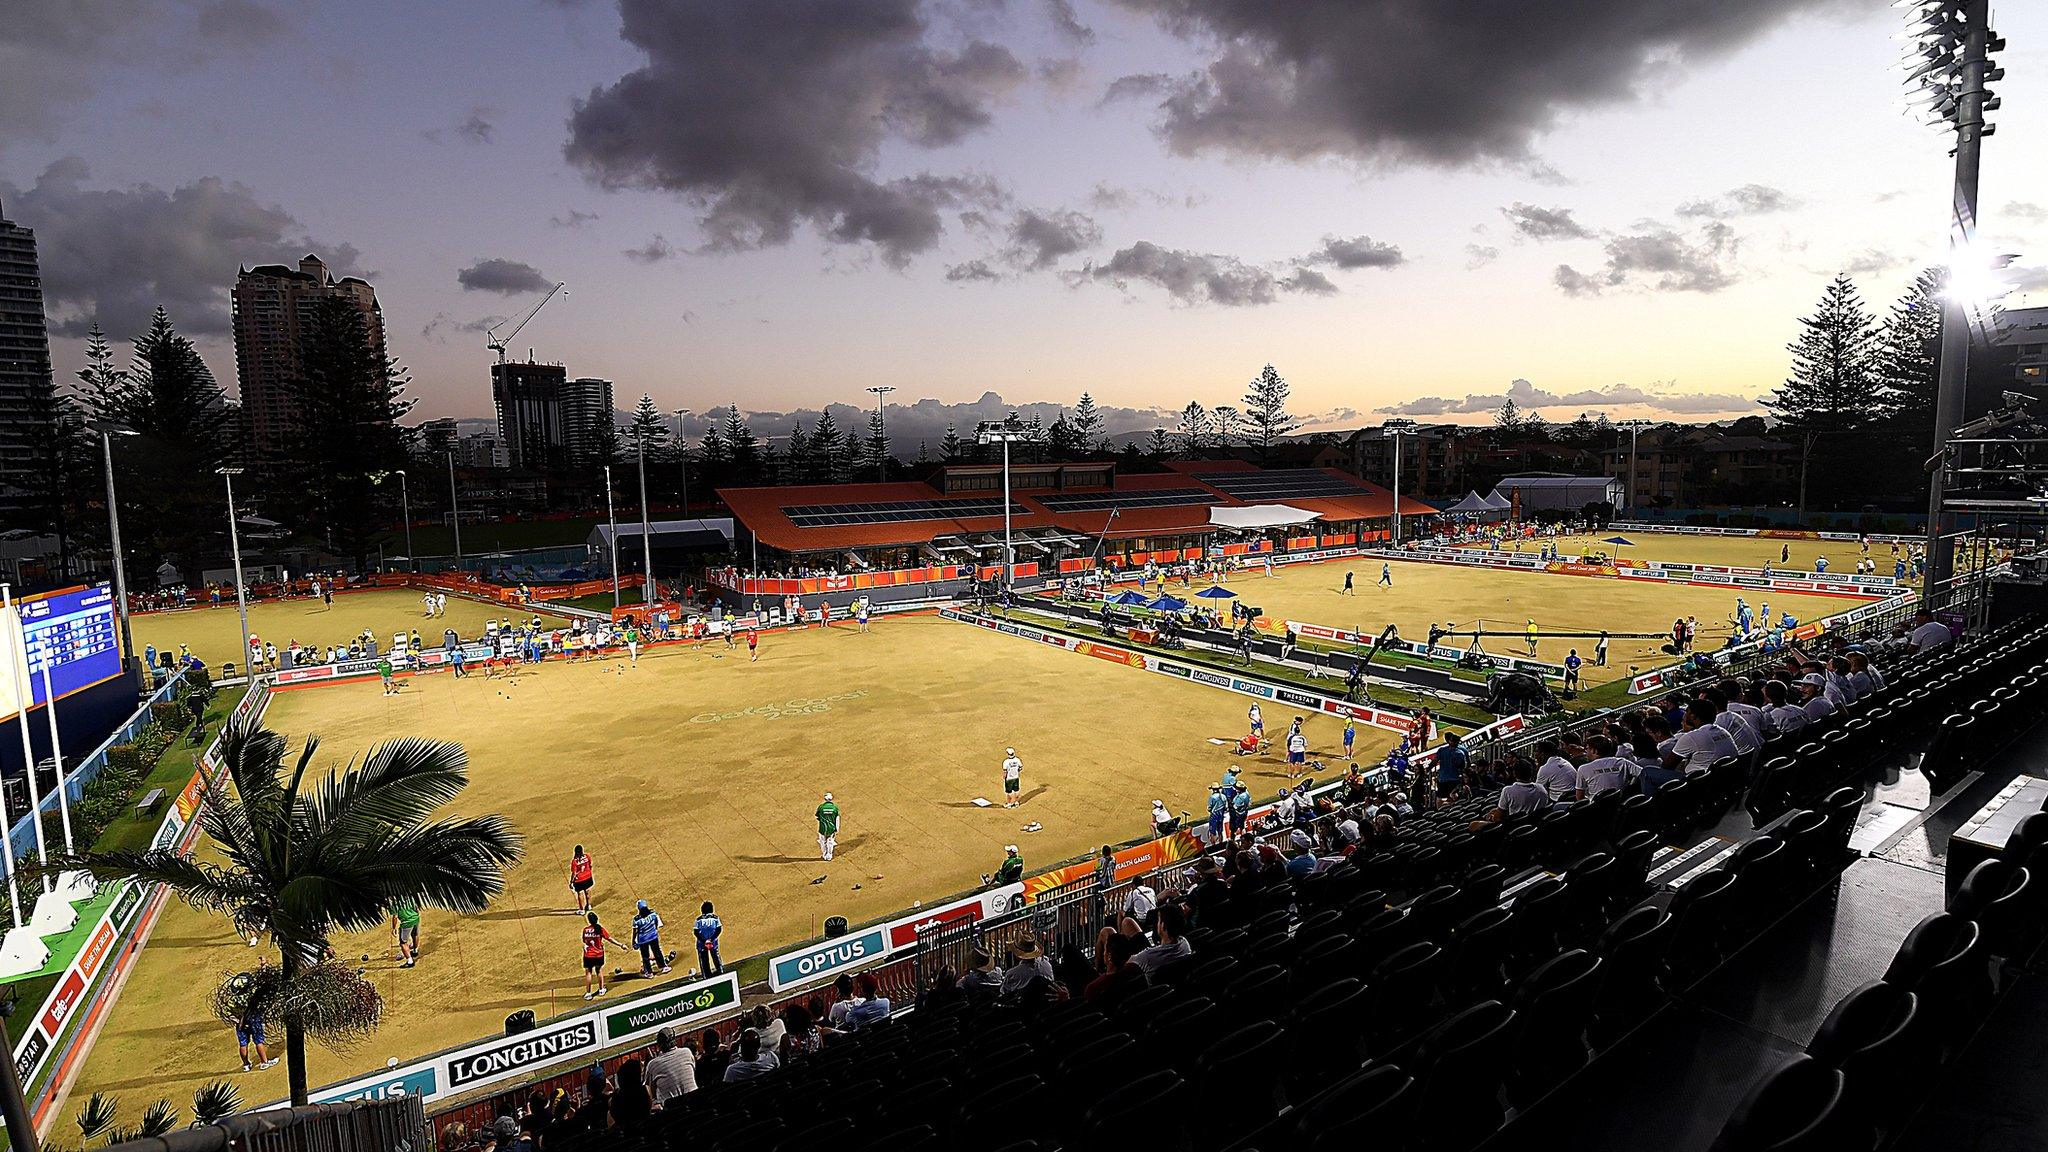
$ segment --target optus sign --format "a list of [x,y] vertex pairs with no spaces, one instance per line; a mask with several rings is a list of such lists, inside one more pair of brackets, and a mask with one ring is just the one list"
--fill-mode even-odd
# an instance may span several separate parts
[[775,959],[770,967],[770,987],[777,991],[879,958],[889,951],[887,935],[882,928],[874,928],[856,934],[825,941],[809,948]]

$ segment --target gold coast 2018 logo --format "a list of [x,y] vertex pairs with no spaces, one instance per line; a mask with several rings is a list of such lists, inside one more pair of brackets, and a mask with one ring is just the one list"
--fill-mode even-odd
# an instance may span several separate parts
[[690,724],[712,724],[726,721],[750,718],[773,719],[808,715],[830,711],[833,703],[865,698],[868,694],[866,690],[855,690],[818,698],[797,699],[732,711],[717,711],[700,713],[690,717]]

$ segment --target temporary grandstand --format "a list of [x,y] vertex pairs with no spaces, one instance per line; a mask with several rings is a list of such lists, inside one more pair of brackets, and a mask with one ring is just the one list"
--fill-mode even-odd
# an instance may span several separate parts
[[[1340,540],[1348,547],[1386,537],[1394,499],[1385,488],[1329,468],[1265,469],[1235,461],[1172,461],[1164,473],[1124,474],[1108,463],[1012,464],[1008,527],[1020,578],[1035,579],[1097,565],[1138,566],[1150,562],[1175,562],[1234,545],[1240,552],[1263,540],[1283,549]],[[735,549],[753,575],[799,577],[959,568],[971,571],[1003,564],[1005,531],[1002,465],[973,464],[940,466],[928,480],[719,490],[737,523]],[[1437,510],[1413,498],[1402,498],[1403,516],[1427,515]]]

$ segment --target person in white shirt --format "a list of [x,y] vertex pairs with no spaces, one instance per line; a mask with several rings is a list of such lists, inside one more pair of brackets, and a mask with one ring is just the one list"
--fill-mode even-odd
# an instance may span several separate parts
[[1804,701],[1801,707],[1809,722],[1816,722],[1835,712],[1837,707],[1825,694],[1826,680],[1820,673],[1808,673],[1800,680],[1799,685],[1804,695]]
[[[1858,701],[1864,694],[1856,686],[1852,678],[1850,664],[1846,657],[1837,656],[1830,659],[1826,675],[1830,691],[1829,696],[1840,707]],[[1841,698],[1836,700],[1835,691],[1840,691]]]
[[1881,674],[1875,666],[1870,663],[1866,654],[1859,652],[1851,652],[1847,658],[1850,667],[1849,680],[1852,692],[1859,697],[1866,697],[1882,689],[1884,685]]
[[1726,706],[1729,711],[1745,717],[1760,742],[1768,740],[1773,733],[1766,721],[1763,710],[1745,700],[1745,684],[1741,681],[1731,678],[1720,680],[1717,687],[1727,702]]
[[1665,767],[1679,771],[1704,770],[1723,757],[1738,755],[1736,746],[1726,731],[1714,723],[1714,707],[1703,699],[1694,699],[1686,708],[1681,732],[1666,755]]
[[1931,613],[1923,610],[1914,617],[1915,626],[1909,636],[1910,651],[1916,654],[1944,647],[1954,642],[1954,636],[1947,627],[1934,619]]
[[695,1053],[689,1046],[679,1043],[673,1028],[664,1027],[657,1034],[658,1053],[647,1062],[645,1073],[647,1087],[655,1105],[660,1106],[671,1100],[697,1090],[695,1071]]
[[1534,753],[1543,761],[1537,770],[1535,779],[1552,801],[1571,799],[1578,787],[1577,769],[1570,761],[1562,756],[1559,746],[1553,741],[1546,740],[1538,743]]
[[1602,793],[1624,787],[1633,774],[1633,764],[1628,758],[1617,755],[1614,743],[1602,734],[1595,734],[1588,738],[1587,746],[1596,755],[1577,769],[1577,798],[1589,799]]
[[1510,816],[1520,816],[1536,812],[1548,806],[1551,800],[1546,790],[1535,781],[1535,768],[1524,759],[1516,763],[1516,780],[1502,789],[1496,804]]
[[1701,698],[1706,700],[1715,713],[1713,723],[1727,732],[1739,755],[1747,756],[1761,746],[1764,738],[1759,728],[1753,727],[1749,718],[1733,711],[1731,704],[1717,687],[1701,691]]
[[1157,898],[1156,893],[1147,880],[1141,877],[1133,885],[1126,898],[1123,913],[1144,927],[1151,925],[1151,917],[1157,906]]
[[1798,733],[1808,725],[1809,719],[1801,706],[1791,703],[1787,686],[1783,681],[1773,680],[1766,682],[1763,687],[1769,705],[1766,709],[1766,715],[1777,734],[1788,736]]
[[1006,800],[1004,804],[1004,808],[1016,808],[1020,800],[1021,776],[1022,764],[1014,748],[1006,748],[1006,756],[1002,764]]

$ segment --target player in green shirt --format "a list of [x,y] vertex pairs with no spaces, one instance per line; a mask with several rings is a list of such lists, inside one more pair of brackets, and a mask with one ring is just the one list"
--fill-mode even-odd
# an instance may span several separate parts
[[393,665],[388,658],[380,658],[377,664],[377,669],[381,678],[384,696],[393,694],[398,690],[394,675]]
[[403,967],[410,968],[417,963],[420,914],[417,905],[410,901],[400,901],[392,906],[391,922]]
[[817,808],[815,813],[818,827],[818,841],[822,857],[826,862],[833,858],[840,821],[840,810],[834,801],[831,792],[825,792],[823,801]]

